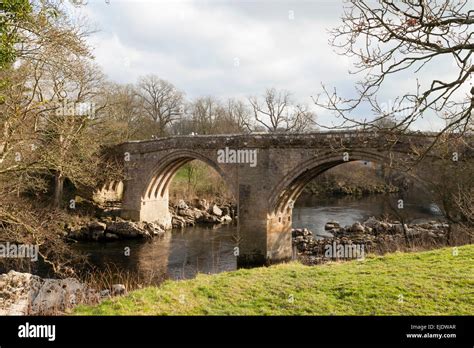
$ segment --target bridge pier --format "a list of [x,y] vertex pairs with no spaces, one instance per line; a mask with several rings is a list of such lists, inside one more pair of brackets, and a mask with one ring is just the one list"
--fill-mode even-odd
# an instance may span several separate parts
[[[261,182],[253,183],[239,184],[238,205],[239,229],[236,244],[238,248],[237,261],[238,267],[249,267],[265,265],[287,261],[292,258],[291,228],[291,209],[276,213],[269,213],[269,203],[266,195],[260,193],[263,187]],[[166,228],[171,228],[171,215],[169,211],[169,194],[167,188],[161,196],[143,197],[137,183],[133,184],[129,182],[125,187],[121,217],[136,221],[143,221],[156,222]]]
[[240,231],[239,254],[237,258],[237,266],[246,268],[249,267],[274,264],[291,260],[293,252],[291,238],[291,225],[285,224],[275,224],[275,219],[273,218],[261,221],[254,221],[241,217],[245,222],[240,225]]
[[169,210],[169,204],[168,197],[163,197],[151,200],[146,200],[142,201],[142,208],[140,212],[140,221],[152,221],[157,223],[165,229],[170,229],[172,226],[172,216]]
[[172,225],[172,217],[168,207],[168,198],[161,198],[159,199],[149,200],[145,200],[141,201],[141,208],[137,208],[123,207],[121,213],[121,217],[128,220],[137,221],[142,221],[153,222],[157,223],[165,229],[171,229]]
[[239,254],[237,258],[237,263],[238,267],[248,267],[266,265],[287,261],[292,258],[291,225],[291,209],[282,214],[269,213],[268,201],[264,195],[257,194],[260,188],[261,190],[261,185],[240,185],[239,210]]

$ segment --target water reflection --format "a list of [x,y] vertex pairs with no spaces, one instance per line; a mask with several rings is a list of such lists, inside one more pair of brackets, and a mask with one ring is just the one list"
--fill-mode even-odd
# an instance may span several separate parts
[[[75,248],[88,254],[90,262],[100,268],[104,267],[108,263],[112,263],[120,268],[137,274],[143,279],[152,279],[156,282],[161,282],[164,278],[183,279],[195,277],[197,273],[216,273],[236,269],[236,258],[233,254],[234,243],[233,236],[236,232],[236,227],[228,225],[219,228],[191,227],[182,230],[168,231],[161,237],[148,241],[126,240],[103,243],[95,243],[83,242],[75,244]],[[129,250],[129,256],[125,251]]]
[[330,236],[324,229],[326,222],[333,220],[337,221],[343,226],[350,225],[357,221],[364,221],[371,216],[379,217],[388,215],[396,219],[396,214],[400,214],[407,221],[414,223],[422,222],[439,218],[440,213],[438,208],[422,195],[414,193],[403,197],[403,210],[397,210],[397,202],[400,197],[397,195],[375,195],[359,197],[349,196],[320,198],[316,196],[312,195],[303,196],[299,198],[293,211],[293,228],[300,228],[306,227],[321,237]]
[[[215,273],[236,269],[236,258],[232,252],[235,245],[233,236],[237,234],[237,226],[227,225],[217,228],[191,227],[166,233],[162,238],[156,238],[150,241],[118,241],[106,243],[78,243],[75,247],[89,254],[91,262],[99,267],[111,262],[123,269],[138,274],[144,278],[152,277],[155,283],[161,282],[164,277],[175,279],[193,278],[197,273]],[[314,196],[300,197],[293,211],[293,227],[298,228],[306,227],[322,237],[329,234],[324,232],[324,226],[327,221],[336,220],[342,225],[349,225],[357,221],[363,221],[371,216],[379,216],[393,212],[393,205],[399,197],[393,195],[390,201],[383,195],[359,197],[319,198]],[[403,214],[412,221],[417,222],[432,220],[439,217],[430,202],[418,195],[412,197],[405,197]],[[130,248],[130,255],[126,257],[124,251],[126,247]]]

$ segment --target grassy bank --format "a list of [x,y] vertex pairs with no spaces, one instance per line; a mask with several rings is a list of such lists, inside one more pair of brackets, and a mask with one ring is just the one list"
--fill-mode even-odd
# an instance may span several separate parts
[[159,287],[151,287],[132,292],[126,296],[106,301],[95,307],[81,306],[76,308],[75,314],[86,315],[356,315],[472,315],[474,311],[474,244],[458,248],[457,255],[449,248],[417,253],[396,253],[380,257],[371,257],[364,260],[341,263],[332,263],[316,266],[304,266],[296,262],[269,267],[223,273],[216,275],[199,275],[196,279],[184,281],[168,281]]

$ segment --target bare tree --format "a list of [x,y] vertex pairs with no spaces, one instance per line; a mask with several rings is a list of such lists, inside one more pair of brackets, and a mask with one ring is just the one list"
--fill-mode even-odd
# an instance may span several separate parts
[[105,107],[101,110],[96,112],[97,116],[103,121],[104,127],[108,130],[107,134],[103,134],[107,137],[107,143],[118,143],[126,141],[143,139],[149,136],[149,132],[148,125],[141,109],[141,100],[134,85],[129,84],[123,85],[109,82],[104,84],[102,96],[102,103]]
[[189,109],[191,114],[192,122],[192,131],[201,134],[215,134],[215,127],[214,127],[218,112],[220,111],[222,107],[217,99],[213,97],[209,96],[195,99],[191,104]]
[[[64,1],[30,1],[26,6],[24,0],[20,0],[1,5],[0,10],[4,5],[7,9],[6,16],[0,16],[7,19],[6,23],[1,23],[6,25],[8,36],[14,39],[15,44],[13,57],[16,59],[23,59],[40,63],[53,65],[59,63],[62,57],[55,55],[54,52],[67,50],[72,55],[93,57],[88,46],[85,41],[87,36],[94,32],[83,17],[77,17],[72,20],[69,13],[64,5]],[[9,16],[9,8],[17,9],[15,16]],[[54,54],[45,57],[43,53],[46,49]]]
[[463,136],[456,138],[451,137],[447,134],[443,134],[433,148],[430,158],[425,158],[415,169],[414,173],[423,184],[429,191],[431,197],[440,209],[443,215],[449,224],[449,228],[447,236],[448,243],[452,242],[451,239],[453,227],[460,224],[464,224],[472,235],[474,226],[472,216],[469,216],[469,211],[473,209],[469,206],[474,188],[474,183],[472,179],[472,175],[474,171],[474,163],[472,160],[472,143],[469,143],[470,138]]
[[[341,122],[333,126],[321,126],[327,128],[349,129],[354,128],[379,128],[386,125],[384,119],[397,120],[390,128],[394,132],[404,132],[415,122],[423,117],[439,117],[445,120],[445,125],[439,133],[455,131],[462,132],[472,127],[471,119],[474,102],[472,94],[474,90],[468,91],[469,78],[474,71],[472,63],[472,54],[474,47],[474,38],[471,26],[474,22],[474,14],[469,0],[415,1],[402,1],[382,0],[378,2],[368,1],[351,1],[345,6],[341,26],[331,31],[330,43],[339,54],[355,59],[355,71],[350,72],[364,76],[356,83],[355,97],[345,98],[323,85],[323,93],[314,98],[316,104],[334,112]],[[414,90],[397,96],[388,106],[380,103],[376,96],[385,88],[394,90],[389,77],[406,72],[413,75]],[[374,117],[358,119],[353,112],[364,104],[369,105],[374,113]],[[448,77],[437,69],[437,64],[445,64],[451,62],[453,74]],[[418,75],[429,69],[429,83],[419,81]]]
[[256,122],[270,132],[301,132],[307,130],[313,126],[314,122],[314,115],[306,106],[297,104],[292,101],[290,93],[286,91],[278,91],[275,88],[267,89],[262,98],[254,97],[249,97],[249,102]]
[[250,131],[251,127],[250,122],[250,111],[243,101],[233,99],[229,99],[224,103],[218,102],[213,111],[214,114],[212,124],[213,133],[220,134],[236,134]]
[[250,116],[250,111],[243,101],[233,99],[229,99],[224,103],[211,96],[198,98],[186,104],[183,109],[184,111],[180,116],[179,120],[174,123],[172,127],[173,134],[236,134],[250,131],[251,127]]
[[[100,158],[103,138],[93,110],[98,111],[102,106],[95,105],[101,88],[102,74],[91,61],[91,55],[81,36],[84,28],[72,23],[67,11],[61,10],[62,1],[33,1],[31,12],[8,23],[16,35],[14,56],[16,62],[0,69],[0,80],[8,80],[8,86],[3,93],[0,103],[0,220],[1,240],[38,244],[43,261],[50,263],[56,273],[68,273],[71,266],[78,262],[61,235],[67,215],[63,210],[48,211],[44,200],[50,200],[51,195],[40,195],[51,190],[51,179],[55,180],[52,203],[58,207],[62,199],[63,185],[66,179],[76,185],[95,187],[96,182],[108,176],[110,168]],[[83,109],[87,104],[89,109]]]
[[[47,105],[54,104],[55,110],[42,113],[39,128],[39,150],[41,163],[55,176],[55,184],[53,205],[58,208],[62,202],[64,180],[68,179],[76,185],[94,186],[96,179],[96,169],[101,165],[97,156],[102,139],[98,138],[94,128],[95,123],[93,107],[95,103],[94,99],[101,91],[102,76],[98,70],[85,61],[74,60],[68,64],[73,64],[72,73],[65,76],[59,68],[48,70],[40,83],[43,93],[36,98],[47,98]],[[87,112],[79,109],[80,104],[87,106]]]
[[68,180],[76,186],[94,187],[98,180],[107,176],[107,172],[99,174],[101,145],[104,144],[103,128],[97,126],[101,121],[95,116],[103,107],[99,102],[98,96],[102,93],[103,81],[103,74],[92,61],[88,48],[84,43],[79,30],[69,21],[66,13],[60,11],[54,15],[50,13],[57,8],[35,9],[26,22],[21,21],[18,26],[29,26],[33,28],[48,27],[48,31],[41,32],[42,36],[35,35],[24,29],[18,29],[21,40],[17,57],[17,66],[1,71],[2,77],[6,76],[11,82],[3,103],[0,106],[0,132],[4,135],[0,139],[0,190],[4,192],[17,191],[17,195],[32,189],[37,192],[48,188],[44,181],[53,176],[55,184],[53,190],[53,206],[59,207],[62,201],[64,181]]
[[167,133],[167,129],[178,117],[182,111],[184,97],[183,93],[179,91],[170,83],[157,77],[156,75],[149,75],[140,78],[138,84],[138,92],[142,101],[144,112],[156,125],[156,132],[155,136],[163,136]]
[[226,124],[230,125],[232,130],[236,133],[249,132],[252,128],[251,114],[250,110],[244,102],[240,100],[232,99],[228,99],[226,104],[224,107],[224,117],[226,121]]
[[472,184],[468,189],[462,188],[464,187],[459,187],[458,191],[455,195],[455,204],[460,213],[463,218],[460,224],[461,229],[469,238],[469,243],[472,243],[474,235],[474,188]]

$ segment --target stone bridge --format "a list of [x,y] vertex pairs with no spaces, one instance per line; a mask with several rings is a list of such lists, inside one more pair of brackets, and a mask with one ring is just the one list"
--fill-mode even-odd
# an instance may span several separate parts
[[157,221],[170,228],[171,217],[168,207],[168,190],[171,182],[178,169],[186,163],[195,159],[203,161],[220,173],[237,201],[239,221],[239,249],[238,264],[242,266],[262,264],[290,259],[292,255],[291,233],[293,204],[307,183],[328,169],[348,161],[363,160],[381,162],[393,167],[403,162],[415,149],[419,149],[430,140],[430,136],[417,133],[396,138],[387,134],[359,132],[331,132],[327,133],[222,135],[202,136],[178,136],[147,141],[131,142],[118,145],[118,151],[124,155],[126,171],[122,207],[122,217],[133,220]]

